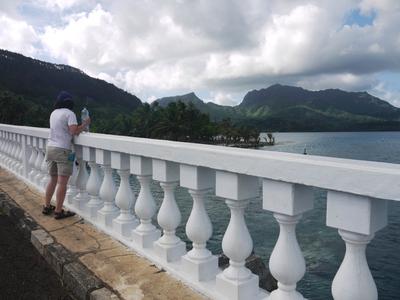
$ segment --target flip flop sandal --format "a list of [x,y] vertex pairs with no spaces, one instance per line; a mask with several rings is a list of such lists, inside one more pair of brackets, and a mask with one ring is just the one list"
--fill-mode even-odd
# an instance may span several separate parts
[[42,214],[47,215],[48,215],[52,214],[55,209],[55,206],[51,205],[47,206],[43,206]]
[[62,219],[74,216],[75,214],[74,212],[61,210],[61,212],[55,212],[55,214],[54,218],[57,219]]

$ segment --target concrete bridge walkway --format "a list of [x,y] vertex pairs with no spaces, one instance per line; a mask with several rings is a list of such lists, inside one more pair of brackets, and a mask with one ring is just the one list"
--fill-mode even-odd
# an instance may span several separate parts
[[[137,255],[119,242],[114,240],[91,225],[86,223],[78,216],[62,220],[56,220],[52,217],[42,215],[41,211],[43,200],[43,195],[4,169],[0,167],[0,193],[6,193],[11,200],[1,200],[2,209],[20,220],[19,222],[26,234],[31,236],[31,240],[36,248],[62,279],[64,286],[78,299],[204,299],[203,297],[155,266],[149,261]],[[11,201],[15,201],[14,207]]]

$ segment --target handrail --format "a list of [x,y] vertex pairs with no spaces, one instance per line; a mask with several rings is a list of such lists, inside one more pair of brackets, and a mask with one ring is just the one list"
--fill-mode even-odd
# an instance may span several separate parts
[[[113,135],[90,133],[84,133],[74,139],[74,144],[133,155],[142,156],[184,164],[206,167],[218,170],[281,181],[350,193],[358,195],[388,200],[400,201],[400,166],[396,164],[316,156],[247,149],[242,149],[219,146],[141,138]],[[48,129],[33,127],[0,124],[0,129],[20,134],[30,135],[42,138],[48,138]]]
[[[387,225],[387,200],[400,200],[400,165],[393,164],[245,149],[92,133],[84,133],[74,138],[79,168],[74,164],[75,171],[69,182],[66,207],[73,209],[84,218],[199,291],[214,299],[255,300],[278,299],[293,300],[304,299],[295,288],[306,272],[306,264],[295,234],[296,226],[305,212],[312,210],[314,205],[314,187],[327,189],[326,225],[337,229],[346,246],[345,256],[332,282],[332,296],[336,299],[355,299],[374,300],[378,299],[377,289],[367,263],[365,250],[375,233]],[[45,157],[45,146],[50,129],[0,124],[0,164],[43,192],[48,179]],[[278,288],[270,293],[258,288],[259,278],[245,266],[245,260],[251,254],[253,242],[244,217],[246,208],[251,199],[259,196],[260,184],[262,184],[262,210],[271,211],[279,226],[279,236],[269,259],[269,270],[277,281]],[[204,204],[209,192],[224,199],[230,213],[230,220],[222,240],[222,250],[229,259],[229,266],[223,270],[218,267],[218,258],[207,249],[207,241],[212,237],[212,225]],[[186,224],[186,235],[192,243],[192,248],[188,253],[185,244],[175,232],[181,221],[181,214],[175,198],[175,189],[178,185],[187,189],[193,201],[192,209]],[[151,190],[151,181],[159,182],[164,194],[157,216],[158,227],[153,224],[153,218],[158,211]],[[141,187],[136,200],[129,182],[130,174],[135,174]],[[121,180],[117,192],[113,176],[114,169]],[[104,177],[100,178],[98,168],[103,169]],[[87,164],[90,168],[90,176],[87,171]]]

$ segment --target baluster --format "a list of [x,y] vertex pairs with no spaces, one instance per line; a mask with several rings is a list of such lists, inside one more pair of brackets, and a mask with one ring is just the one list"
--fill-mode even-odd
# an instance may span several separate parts
[[15,174],[16,172],[17,174],[17,169],[19,162],[19,152],[20,150],[19,135],[17,134],[14,135],[15,146],[13,155],[14,161],[11,166],[11,167]]
[[4,137],[5,133],[4,131],[0,131],[0,165],[3,165],[4,154],[5,146],[5,139]]
[[10,145],[9,138],[9,133],[7,132],[5,132],[4,141],[4,150],[3,155],[4,153],[3,160],[3,166],[7,168],[7,164],[9,159],[9,149]]
[[10,159],[10,155],[12,144],[10,138],[11,137],[11,133],[7,132],[6,135],[6,139],[5,156],[4,165],[7,169],[11,158]]
[[296,225],[301,218],[303,213],[313,208],[313,192],[312,188],[300,185],[264,179],[263,182],[263,209],[274,212],[274,216],[279,224],[280,230],[277,242],[271,254],[269,262],[269,268],[271,273],[278,282],[278,289],[274,291],[270,295],[270,299],[278,299],[287,300],[304,299],[302,295],[296,291],[296,284],[304,276],[306,268],[305,261],[297,240],[295,231]]
[[37,159],[35,163],[35,167],[37,170],[37,174],[34,179],[34,183],[40,188],[40,182],[41,180],[45,175],[42,170],[42,166],[44,159],[44,141],[43,139],[39,139],[38,142],[38,152]]
[[112,220],[119,215],[119,209],[115,205],[115,198],[116,190],[113,178],[112,177],[111,159],[111,155],[109,151],[102,150],[100,149],[96,149],[96,162],[102,165],[104,170],[104,177],[100,188],[99,195],[101,199],[104,203],[104,206],[98,212],[97,216],[97,220],[99,224],[105,227],[112,227]]
[[40,181],[40,186],[44,189],[46,189],[46,187],[50,178],[47,167],[46,156],[46,140],[44,140],[43,149],[44,158],[42,162],[41,169],[42,175],[43,173],[43,177]]
[[218,258],[209,251],[206,246],[208,241],[212,234],[212,225],[204,205],[206,194],[210,192],[215,186],[215,172],[211,169],[200,167],[185,165],[180,165],[180,183],[182,187],[188,188],[193,200],[193,206],[188,220],[186,226],[186,233],[189,239],[192,241],[193,247],[187,254],[182,257],[182,269],[192,278],[198,281],[205,281],[214,279],[218,270]]
[[13,152],[14,146],[13,137],[13,133],[10,133],[9,136],[9,141],[8,156],[7,163],[6,165],[9,170],[11,170],[10,166],[13,160]]
[[5,167],[7,156],[7,149],[8,145],[7,140],[7,132],[4,131],[3,133],[2,140],[2,154],[1,161],[3,166]]
[[248,204],[251,198],[258,196],[258,178],[250,176],[221,171],[216,171],[216,195],[225,198],[231,213],[229,224],[222,241],[222,248],[224,253],[229,259],[229,267],[216,276],[216,280],[217,290],[227,298],[237,300],[254,299],[259,296],[258,277],[245,267],[245,260],[251,253],[253,247],[253,243],[245,222],[244,215],[244,210]]
[[120,210],[120,214],[117,218],[113,220],[113,228],[119,235],[127,238],[131,238],[132,231],[139,223],[132,213],[132,209],[136,201],[135,197],[130,186],[129,178],[130,176],[130,159],[129,155],[120,153],[112,152],[111,155],[111,164],[114,169],[116,169],[120,177],[120,185],[117,192],[115,199],[116,204]]
[[344,258],[340,267],[332,283],[332,295],[335,300],[350,300],[354,299],[373,300],[378,299],[378,292],[373,278],[369,269],[365,253],[367,244],[371,241],[375,233],[387,225],[387,201],[335,191],[328,191],[327,206],[327,225],[339,229],[339,233],[346,245],[346,250]]
[[24,178],[28,178],[29,168],[29,161],[31,154],[31,149],[28,144],[30,140],[30,137],[28,136],[22,135],[21,140],[22,138],[22,161],[21,174]]
[[29,160],[30,171],[28,175],[28,177],[29,181],[33,182],[33,179],[36,174],[35,165],[35,164],[37,157],[37,152],[36,148],[37,140],[35,137],[31,137],[31,156]]
[[25,141],[24,140],[24,136],[22,135],[20,135],[20,147],[19,160],[19,164],[17,170],[19,175],[24,176],[24,156],[26,145],[24,145]]
[[15,147],[14,134],[12,133],[10,133],[10,143],[9,158],[7,164],[8,169],[11,171],[12,171],[12,169],[11,167],[14,161],[14,151]]
[[36,158],[34,163],[34,167],[35,171],[31,178],[32,183],[36,186],[37,184],[37,178],[38,174],[40,177],[41,167],[41,150],[39,149],[39,145],[37,145],[36,150]]
[[99,209],[103,206],[103,202],[99,199],[99,193],[101,181],[99,173],[99,168],[95,161],[96,160],[95,149],[87,147],[83,147],[83,156],[84,160],[88,162],[90,169],[90,173],[89,178],[87,182],[86,189],[89,195],[90,199],[86,206],[86,212],[89,218],[94,222],[97,218],[97,214]]
[[7,133],[7,145],[5,153],[6,155],[5,163],[4,164],[6,168],[9,168],[9,164],[11,160],[11,154],[12,144],[11,137],[11,133]]
[[168,262],[179,260],[182,255],[186,254],[186,245],[176,236],[175,232],[181,221],[181,215],[175,199],[175,194],[174,192],[179,182],[179,165],[175,163],[153,159],[153,179],[159,181],[164,192],[164,196],[157,218],[159,225],[163,230],[163,234],[154,244],[156,253],[163,259]]
[[15,174],[16,170],[16,166],[18,163],[18,157],[17,159],[19,148],[18,140],[18,136],[17,134],[13,134],[13,149],[11,153],[12,155],[12,160],[10,164],[10,170],[12,170]]
[[78,211],[80,215],[85,215],[86,205],[89,200],[89,196],[87,191],[86,190],[87,181],[89,176],[87,170],[86,165],[86,161],[83,159],[82,146],[76,145],[75,144],[75,148],[77,160],[79,165],[79,169],[77,177],[76,184],[78,191],[78,192],[74,199],[74,206]]
[[10,157],[11,143],[10,138],[11,134],[10,132],[6,132],[5,134],[5,138],[4,155],[4,159],[3,163],[4,167],[8,168],[8,164],[10,161]]
[[66,198],[69,205],[73,205],[74,203],[75,198],[78,192],[77,184],[77,180],[79,169],[74,160],[73,165],[73,169],[71,177],[69,179],[67,186]]
[[131,172],[136,175],[140,184],[140,191],[135,206],[135,212],[141,223],[132,231],[132,238],[134,243],[143,248],[149,248],[153,246],[153,242],[157,240],[160,236],[160,232],[152,223],[152,218],[156,212],[156,205],[151,192],[150,188],[152,172],[152,161],[151,159],[138,156],[131,156],[130,160],[131,166]]
[[16,174],[20,174],[19,172],[21,164],[22,152],[22,146],[21,139],[21,135],[18,134],[16,137],[17,142],[17,146],[16,155],[15,154],[16,161],[13,167]]

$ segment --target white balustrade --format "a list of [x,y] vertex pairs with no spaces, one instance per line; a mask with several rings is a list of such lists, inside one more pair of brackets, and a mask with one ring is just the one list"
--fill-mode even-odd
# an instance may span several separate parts
[[15,134],[11,134],[10,139],[11,146],[9,152],[9,156],[8,167],[11,171],[13,170],[13,166],[15,162],[16,143],[15,140]]
[[19,137],[17,134],[15,134],[13,135],[14,147],[12,151],[12,156],[13,160],[10,165],[10,168],[14,173],[15,171],[16,173],[19,162],[18,158],[19,152],[19,145],[20,145],[18,141]]
[[15,149],[15,144],[13,138],[14,140],[14,134],[10,134],[9,141],[10,144],[8,152],[9,152],[8,154],[7,167],[11,170],[12,170],[11,166],[14,161],[13,155],[14,147]]
[[29,137],[25,135],[22,135],[21,138],[22,155],[22,159],[21,163],[22,163],[19,173],[20,173],[22,177],[26,178],[28,177],[29,167],[29,160],[31,152],[31,150],[28,144]]
[[37,173],[33,181],[40,189],[41,187],[41,180],[45,175],[42,170],[42,166],[44,159],[45,161],[44,145],[44,141],[43,139],[39,139],[38,142],[38,151],[37,158],[35,162],[35,167],[37,171]]
[[346,251],[345,256],[332,284],[332,295],[335,300],[344,300],[357,299],[374,300],[378,299],[378,295],[376,286],[368,266],[365,254],[366,246],[372,239],[375,233],[387,225],[387,205],[386,201],[354,195],[346,193],[333,191],[328,191],[327,204],[327,225],[339,229],[339,233],[346,245]]
[[10,133],[12,134],[9,134],[9,146],[7,152],[8,156],[6,164],[9,169],[10,169],[10,166],[13,160],[13,151],[14,145],[13,138],[14,134]]
[[6,154],[5,165],[8,169],[9,167],[9,165],[12,160],[11,155],[13,145],[12,142],[12,135],[13,134],[9,133],[7,135],[7,141]]
[[4,146],[4,151],[3,166],[6,167],[7,167],[8,155],[9,146],[9,141],[8,137],[9,133],[7,131],[5,134],[4,141],[5,145]]
[[[399,165],[308,156],[252,150],[234,149],[214,146],[87,133],[74,139],[80,170],[74,164],[74,172],[69,181],[66,206],[76,210],[83,217],[132,248],[156,264],[212,299],[297,300],[305,298],[295,288],[306,272],[306,263],[296,236],[296,226],[304,213],[313,208],[313,186],[327,190],[327,226],[337,228],[346,246],[345,255],[332,283],[332,295],[335,300],[378,299],[377,287],[369,269],[365,253],[367,245],[378,231],[387,225],[387,201],[381,199],[400,201]],[[48,135],[48,129],[15,126],[0,124],[0,165],[40,188],[46,184],[47,165],[44,159],[45,140]],[[246,208],[251,200],[259,196],[261,181],[262,187],[263,209],[272,213],[279,226],[279,236],[269,259],[269,270],[278,282],[278,288],[270,294],[258,287],[258,277],[247,268],[245,263],[253,248],[253,242],[244,217]],[[231,217],[222,241],[223,252],[229,259],[229,266],[224,270],[218,269],[218,259],[207,247],[207,243],[212,235],[213,227],[204,201],[215,190],[215,195],[224,198]],[[185,225],[186,234],[192,246],[186,254],[186,245],[175,233],[181,222],[181,214],[175,198],[175,191],[178,183],[189,191],[193,204],[189,217]],[[153,180],[159,182],[165,194],[156,218],[164,234],[151,223],[158,210],[150,188]],[[130,174],[136,175],[140,185],[140,191],[136,201],[130,185]],[[113,178],[113,168],[121,178],[117,192]],[[104,178],[100,179],[99,164],[104,168]],[[86,161],[91,169],[87,175]]]
[[138,221],[132,213],[132,208],[134,207],[136,200],[131,188],[129,180],[130,176],[130,157],[125,154],[112,152],[111,155],[111,164],[114,169],[116,169],[120,177],[120,185],[116,194],[115,199],[116,205],[120,208],[120,213],[118,217],[113,220],[113,227],[115,232],[121,236],[127,238],[131,238],[132,230],[138,225]]
[[306,268],[305,261],[296,238],[295,229],[296,225],[301,218],[303,213],[313,208],[313,192],[311,188],[299,185],[265,179],[263,181],[263,209],[274,212],[274,216],[280,227],[280,231],[278,240],[271,254],[269,262],[269,268],[271,273],[278,281],[278,289],[272,292],[269,299],[276,300],[287,300],[304,299],[302,295],[296,291],[296,283],[304,276]]
[[179,260],[182,255],[186,254],[186,245],[176,236],[175,232],[181,221],[181,214],[175,199],[175,189],[179,182],[179,165],[171,162],[160,160],[153,160],[153,179],[159,181],[164,193],[164,197],[156,219],[163,230],[163,234],[154,244],[156,252],[161,258],[168,262]]
[[101,181],[99,173],[99,169],[96,160],[96,153],[94,148],[87,147],[83,147],[83,159],[88,162],[90,169],[90,174],[87,182],[86,189],[89,195],[90,199],[86,206],[86,215],[92,222],[96,221],[97,217],[98,210],[102,209],[103,203],[99,197],[99,193]]
[[22,161],[23,157],[22,137],[22,135],[18,135],[17,139],[18,145],[17,159],[17,163],[15,166],[15,171],[18,175],[22,175],[23,165]]
[[251,254],[253,247],[253,243],[245,222],[244,215],[244,211],[250,200],[258,195],[258,182],[257,178],[228,172],[216,171],[216,195],[226,199],[226,203],[230,209],[231,217],[226,231],[222,241],[222,248],[224,253],[229,259],[229,267],[224,270],[221,274],[217,275],[216,283],[218,291],[227,298],[236,300],[253,299],[259,297],[258,276],[252,273],[249,269],[245,267],[245,260]]
[[35,159],[33,167],[35,171],[31,176],[31,180],[34,185],[37,185],[37,181],[38,175],[40,176],[41,169],[40,169],[42,161],[41,160],[42,158],[41,151],[38,145],[35,147],[36,155],[36,159]]
[[152,170],[152,161],[151,159],[138,156],[131,156],[130,161],[132,174],[136,174],[140,185],[140,191],[135,206],[135,212],[141,223],[132,231],[132,238],[135,244],[142,248],[148,248],[153,247],[153,242],[157,240],[160,236],[160,232],[152,223],[152,218],[156,212],[156,205],[150,189]]
[[30,141],[31,151],[31,155],[29,161],[30,171],[28,175],[28,178],[32,183],[34,178],[36,174],[35,164],[37,157],[37,152],[36,148],[37,138],[31,138]]
[[2,131],[0,131],[0,162],[3,163],[4,161],[5,153],[5,149],[6,143],[5,136],[6,132]]
[[188,188],[193,201],[193,206],[188,220],[186,224],[186,233],[188,237],[192,242],[193,248],[187,254],[182,257],[183,271],[192,278],[198,281],[206,281],[214,279],[218,271],[218,258],[207,249],[207,242],[212,235],[212,224],[205,208],[204,202],[207,194],[215,188],[215,171],[207,168],[185,165],[180,165],[180,182],[182,187]]
[[115,205],[115,200],[116,190],[114,181],[112,177],[111,159],[111,155],[109,151],[105,151],[100,149],[96,149],[96,162],[103,166],[104,174],[103,180],[100,188],[99,195],[104,204],[102,208],[98,211],[97,216],[97,220],[101,226],[105,227],[112,227],[112,223],[113,219],[119,215],[119,209]]
[[78,191],[77,184],[77,180],[79,169],[74,160],[72,168],[72,175],[71,175],[68,181],[67,187],[66,198],[68,204],[73,205],[76,194],[77,196]]
[[88,193],[86,189],[87,182],[89,177],[86,165],[86,162],[83,157],[83,151],[81,146],[76,146],[75,148],[77,160],[79,165],[79,169],[77,177],[76,184],[78,192],[74,199],[74,206],[79,214],[85,215],[86,211],[86,205],[90,198]]
[[[45,140],[44,143],[43,148],[44,154],[44,158],[42,162],[41,169],[42,177],[40,181],[40,186],[44,189],[46,189],[46,187],[50,179],[50,177],[48,171],[46,157],[46,146],[47,142]],[[21,161],[23,159],[21,154]]]

